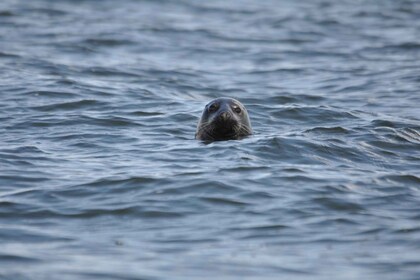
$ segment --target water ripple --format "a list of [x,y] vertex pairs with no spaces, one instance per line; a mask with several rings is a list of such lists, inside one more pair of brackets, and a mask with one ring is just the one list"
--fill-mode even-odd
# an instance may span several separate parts
[[[1,279],[9,279],[198,279],[276,279],[280,278],[317,279],[343,278],[350,279],[417,279],[419,274],[420,129],[419,104],[420,45],[418,38],[420,7],[418,1],[407,0],[354,2],[325,0],[303,1],[216,1],[125,0],[121,1],[23,1],[3,0],[0,5],[0,38],[4,43],[0,55],[0,198]],[[220,96],[234,97],[246,105],[255,134],[240,141],[199,142],[193,138],[204,104]]]

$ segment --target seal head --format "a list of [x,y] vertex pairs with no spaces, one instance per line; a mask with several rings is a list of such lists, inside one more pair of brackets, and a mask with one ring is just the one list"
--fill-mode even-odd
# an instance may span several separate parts
[[223,97],[213,100],[206,105],[204,109],[196,130],[195,138],[199,140],[209,141],[232,140],[241,139],[252,134],[252,130],[248,114],[246,109],[237,99]]

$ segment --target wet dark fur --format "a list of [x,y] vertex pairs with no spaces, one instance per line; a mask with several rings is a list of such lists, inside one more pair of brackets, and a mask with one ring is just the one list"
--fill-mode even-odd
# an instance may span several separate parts
[[252,134],[252,130],[248,114],[246,108],[237,100],[231,98],[227,98],[218,98],[208,103],[204,109],[200,120],[198,124],[195,136],[196,139],[207,141],[234,140],[240,139]]

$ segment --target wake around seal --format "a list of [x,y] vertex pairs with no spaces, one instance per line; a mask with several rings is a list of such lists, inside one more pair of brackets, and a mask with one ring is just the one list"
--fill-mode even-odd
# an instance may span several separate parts
[[204,109],[196,130],[195,138],[199,140],[208,141],[235,140],[241,139],[252,134],[252,129],[247,111],[243,104],[242,104],[237,100],[232,98],[222,97],[213,100],[206,105]]

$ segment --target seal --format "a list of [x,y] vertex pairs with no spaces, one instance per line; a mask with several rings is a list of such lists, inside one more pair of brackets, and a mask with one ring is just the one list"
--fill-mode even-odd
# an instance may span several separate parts
[[243,104],[242,104],[237,100],[232,98],[222,97],[213,100],[206,105],[204,109],[196,130],[195,138],[199,140],[210,141],[233,140],[241,139],[252,134],[252,129],[247,111]]

